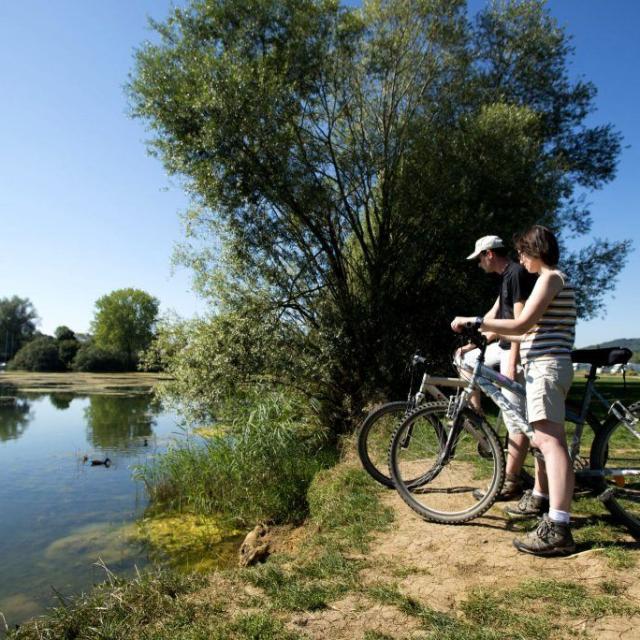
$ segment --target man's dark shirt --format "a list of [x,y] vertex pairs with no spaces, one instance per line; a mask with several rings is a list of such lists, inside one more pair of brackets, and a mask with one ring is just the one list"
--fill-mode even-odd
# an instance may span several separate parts
[[[497,319],[514,319],[514,304],[517,302],[524,302],[529,297],[537,279],[537,275],[529,273],[523,266],[518,263],[510,261],[501,275],[501,281],[499,297],[499,307],[497,315]],[[506,340],[500,340],[500,347],[504,349],[510,348],[510,342]]]

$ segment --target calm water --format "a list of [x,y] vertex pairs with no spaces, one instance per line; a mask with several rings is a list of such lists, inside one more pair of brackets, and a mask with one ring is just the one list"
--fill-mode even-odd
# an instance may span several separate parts
[[[132,466],[140,464],[165,448],[168,442],[181,434],[175,416],[166,412],[146,394],[128,397],[98,395],[82,396],[66,393],[41,395],[20,395],[15,406],[0,406],[0,609],[10,626],[43,612],[46,607],[56,604],[53,588],[64,595],[77,593],[104,579],[104,571],[93,564],[100,558],[117,575],[127,575],[148,563],[146,552],[139,544],[131,542],[130,535],[135,519],[141,515],[146,505],[144,489],[132,476]],[[110,458],[112,466],[93,466],[82,460],[85,455],[89,460]]]

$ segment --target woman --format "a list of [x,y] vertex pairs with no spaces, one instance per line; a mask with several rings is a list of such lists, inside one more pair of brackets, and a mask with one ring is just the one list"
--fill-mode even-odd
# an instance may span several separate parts
[[525,371],[527,418],[535,433],[533,444],[544,454],[544,462],[536,461],[536,482],[533,491],[527,492],[512,513],[524,515],[539,515],[549,508],[537,528],[521,539],[515,539],[514,544],[518,550],[537,555],[562,555],[574,552],[575,546],[569,526],[570,518],[569,512],[574,486],[573,468],[568,454],[564,425],[565,400],[573,378],[573,370],[570,354],[574,344],[576,315],[575,293],[564,274],[558,270],[559,250],[556,238],[547,227],[536,225],[517,238],[515,243],[522,265],[531,273],[537,273],[539,277],[518,319],[492,319],[456,317],[451,324],[454,331],[459,331],[469,322],[474,322],[483,331],[494,332],[521,343],[520,354]]

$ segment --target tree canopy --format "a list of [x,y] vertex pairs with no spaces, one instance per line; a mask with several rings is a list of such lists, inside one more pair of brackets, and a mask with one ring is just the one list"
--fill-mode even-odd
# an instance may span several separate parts
[[73,340],[77,340],[75,332],[65,325],[61,325],[56,328],[54,332],[54,337],[55,335],[56,340],[60,341]]
[[37,313],[30,299],[14,296],[10,298],[0,298],[0,361],[6,361],[11,360],[21,347],[33,337],[36,329]]
[[[581,194],[613,179],[622,138],[609,123],[589,127],[585,119],[594,109],[595,86],[568,76],[571,42],[538,0],[496,2],[469,18],[464,0],[369,0],[360,8],[345,8],[334,0],[192,0],[186,8],[175,9],[165,22],[154,24],[160,40],[140,47],[129,87],[134,115],[147,120],[153,135],[151,145],[170,173],[182,176],[195,204],[185,217],[187,240],[177,257],[194,269],[198,290],[211,301],[215,318],[168,330],[164,336],[181,392],[205,408],[216,401],[215,394],[241,381],[260,378],[300,387],[321,400],[328,419],[338,425],[376,391],[394,391],[409,353],[419,345],[434,360],[444,362],[451,346],[447,327],[454,314],[486,311],[494,294],[491,281],[463,261],[477,237],[494,232],[506,238],[535,222],[551,226],[562,240],[587,233],[592,219]],[[581,317],[597,314],[625,259],[629,243],[597,240],[574,256],[564,252],[563,263],[578,287]]]
[[92,325],[92,331],[94,335],[94,346],[99,350],[124,355],[126,366],[135,367],[137,363],[139,353],[148,347],[153,335],[154,326],[156,322],[159,308],[159,300],[142,290],[131,288],[116,290],[98,299],[95,304],[96,308],[95,316]]

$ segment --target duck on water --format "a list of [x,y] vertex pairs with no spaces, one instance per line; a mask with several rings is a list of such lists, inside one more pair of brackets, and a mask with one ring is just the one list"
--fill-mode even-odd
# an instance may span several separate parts
[[91,462],[90,463],[91,466],[103,466],[108,467],[111,465],[111,461],[109,457],[107,457],[103,460],[95,459],[90,459],[86,454],[83,458],[83,463]]

